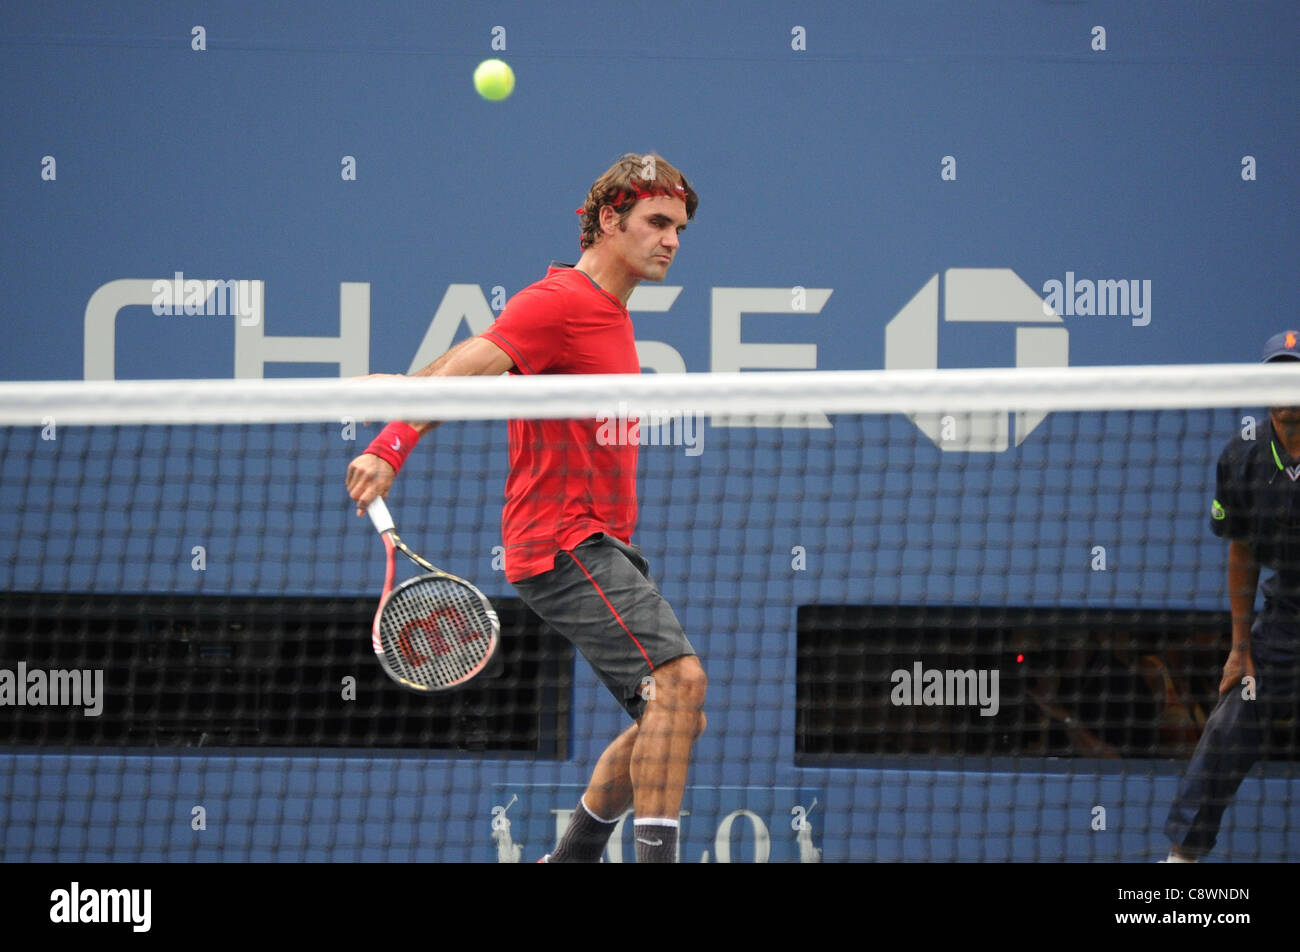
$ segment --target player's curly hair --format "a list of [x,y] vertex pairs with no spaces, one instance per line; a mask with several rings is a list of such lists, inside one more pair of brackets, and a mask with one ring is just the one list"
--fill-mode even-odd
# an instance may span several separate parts
[[611,205],[619,213],[621,226],[638,200],[648,194],[677,195],[685,200],[688,220],[692,219],[698,206],[698,197],[683,175],[665,159],[655,153],[638,154],[630,153],[624,155],[592,184],[583,206],[576,211],[581,215],[580,232],[580,245],[583,250],[590,248],[601,235],[600,210],[604,205]]

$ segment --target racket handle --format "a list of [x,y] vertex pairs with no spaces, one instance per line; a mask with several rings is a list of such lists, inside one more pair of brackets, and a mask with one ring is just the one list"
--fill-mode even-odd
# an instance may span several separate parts
[[381,535],[395,529],[395,525],[384,500],[382,497],[377,497],[367,506],[367,511],[376,529]]

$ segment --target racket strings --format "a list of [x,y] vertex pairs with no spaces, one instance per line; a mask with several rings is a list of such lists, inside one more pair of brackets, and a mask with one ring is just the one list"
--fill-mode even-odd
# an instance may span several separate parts
[[427,687],[448,687],[465,681],[479,670],[490,656],[495,640],[495,627],[493,614],[477,591],[462,583],[442,577],[420,577],[409,581],[392,592],[381,615],[379,630],[384,660],[392,672],[412,683]]

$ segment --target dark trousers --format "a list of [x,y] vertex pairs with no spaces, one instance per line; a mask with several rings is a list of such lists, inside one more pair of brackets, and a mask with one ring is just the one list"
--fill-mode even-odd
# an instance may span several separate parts
[[1215,846],[1223,815],[1246,775],[1264,752],[1273,719],[1293,717],[1297,707],[1297,669],[1293,653],[1272,649],[1258,640],[1262,626],[1258,620],[1252,633],[1252,656],[1255,666],[1255,700],[1244,700],[1240,683],[1221,696],[1208,721],[1181,782],[1164,830],[1173,844],[1194,855],[1202,856]]

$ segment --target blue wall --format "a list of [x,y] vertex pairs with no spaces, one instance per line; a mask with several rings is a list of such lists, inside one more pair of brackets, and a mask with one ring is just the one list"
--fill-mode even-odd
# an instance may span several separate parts
[[[159,316],[140,304],[117,313],[112,353],[86,353],[87,306],[110,281],[188,277],[265,282],[264,334],[277,337],[338,336],[341,285],[367,288],[365,371],[406,371],[440,310],[490,316],[496,287],[508,295],[540,277],[550,259],[576,260],[576,208],[591,180],[622,152],[656,149],[686,172],[702,201],[666,284],[681,290],[667,312],[634,314],[640,340],[667,343],[690,372],[729,368],[749,357],[718,339],[723,288],[821,289],[807,311],[745,317],[743,342],[813,346],[817,369],[886,367],[886,325],[938,275],[937,301],[954,313],[953,269],[1009,269],[1032,293],[1074,278],[1151,282],[1145,314],[1063,314],[1070,365],[1253,361],[1263,339],[1294,320],[1300,10],[1290,3],[828,3],[626,4],[595,18],[580,4],[384,4],[366,12],[329,0],[304,4],[196,3],[145,8],[79,3],[11,5],[0,11],[0,259],[5,288],[0,380],[77,379],[110,361],[118,378],[227,377],[236,373],[235,317]],[[804,432],[707,430],[702,456],[646,449],[641,542],[710,668],[714,704],[692,781],[701,821],[688,843],[696,859],[723,816],[742,807],[787,825],[772,858],[793,858],[786,800],[821,798],[812,820],[827,859],[986,857],[1066,855],[1153,857],[1172,779],[1127,778],[1083,764],[1062,775],[799,770],[793,767],[793,606],[811,601],[1223,609],[1223,550],[1203,529],[1213,458],[1238,421],[1227,411],[1190,415],[1175,448],[1156,438],[1171,418],[1141,414],[1105,422],[1055,415],[1005,453],[942,453],[902,418]],[[573,759],[560,765],[384,760],[4,757],[0,773],[11,777],[0,849],[17,857],[211,857],[491,859],[489,807],[522,791],[562,789],[515,808],[516,832],[536,845],[547,809],[565,807],[619,716],[583,670],[577,692]],[[6,526],[0,530],[0,582],[6,590],[364,593],[375,590],[373,539],[346,512],[339,476],[354,448],[330,428],[302,428],[298,455],[265,463],[254,480],[224,468],[205,433],[169,446],[157,470],[137,467],[157,433],[118,435],[132,451],[106,463],[107,432],[4,432]],[[407,524],[441,527],[448,566],[509,594],[492,561],[505,454],[480,454],[471,463],[486,475],[469,491],[440,462],[496,431],[467,426],[421,450],[398,485]],[[364,797],[397,786],[420,799],[451,797],[437,834],[418,827],[353,825],[336,778],[361,776]],[[1011,365],[1017,328],[1034,319],[1017,311],[990,323],[941,323],[939,366]],[[289,840],[262,834],[270,770],[335,805]],[[105,796],[119,781],[145,784],[140,808],[162,827],[142,842],[96,839],[96,811],[132,809]],[[1272,823],[1251,814],[1228,853],[1296,858],[1297,809]],[[985,819],[990,838],[955,839],[942,824],[1008,794],[1036,832]],[[519,86],[503,104],[479,100],[468,80],[476,62],[496,54],[513,64]],[[326,554],[312,565],[286,564],[270,537],[309,524]],[[1129,814],[1106,842],[1088,832],[1089,809],[1122,782]],[[189,809],[201,797],[227,819],[202,846],[190,844]],[[255,370],[268,376],[361,372],[339,364],[273,362]],[[85,813],[24,813],[54,786]],[[1087,552],[1106,543],[1113,570],[1090,572]],[[107,480],[60,480],[74,458]],[[1087,839],[1062,848],[1054,810]],[[156,535],[140,519],[155,492],[163,502]],[[1059,468],[1063,449],[1112,465]],[[811,553],[809,572],[789,571],[793,545]],[[207,546],[208,570],[190,571],[191,545]],[[738,456],[759,472],[738,496]],[[239,451],[260,459],[268,436],[261,430]],[[20,538],[45,540],[40,560],[19,549]],[[870,449],[888,445],[899,465],[883,466]],[[193,26],[205,28],[206,51],[191,49]],[[1176,482],[1157,475],[1172,453]],[[792,368],[814,352],[787,350]]]

